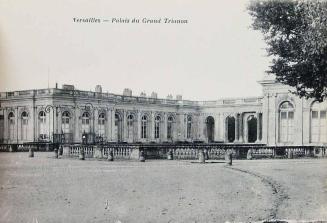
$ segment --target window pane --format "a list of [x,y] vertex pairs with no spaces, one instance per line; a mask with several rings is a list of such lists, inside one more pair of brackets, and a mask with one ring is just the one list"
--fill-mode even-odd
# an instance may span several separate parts
[[312,111],[312,118],[314,119],[318,118],[318,111]]
[[290,112],[289,111],[288,116],[289,119],[293,119],[294,117],[294,112]]
[[281,119],[286,119],[287,117],[287,113],[285,112],[281,112]]
[[326,111],[320,111],[320,119],[326,119]]

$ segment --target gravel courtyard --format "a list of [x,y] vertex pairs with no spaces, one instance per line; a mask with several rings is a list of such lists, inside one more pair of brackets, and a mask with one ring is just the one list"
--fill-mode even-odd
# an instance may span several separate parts
[[35,153],[35,158],[28,158],[28,153],[0,153],[0,222],[24,223],[63,222],[216,222],[252,222],[267,219],[320,220],[327,220],[327,159],[261,160],[235,160],[232,167],[228,167],[222,162],[199,164],[186,161],[148,160],[144,163],[133,161],[116,161],[112,162],[89,160],[83,161],[68,159],[53,159],[53,153]]

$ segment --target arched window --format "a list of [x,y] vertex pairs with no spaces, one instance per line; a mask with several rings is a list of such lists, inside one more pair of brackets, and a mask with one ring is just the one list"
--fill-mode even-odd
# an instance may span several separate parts
[[88,112],[84,112],[82,115],[82,132],[85,133],[89,133],[90,131],[90,116]]
[[146,115],[143,115],[141,119],[141,138],[143,139],[147,138],[147,124],[148,120]]
[[127,117],[127,138],[130,140],[134,139],[133,138],[133,132],[134,124],[133,126],[134,120],[134,116],[131,114],[130,113]]
[[327,120],[326,116],[327,110],[327,102],[321,102],[323,103],[316,102],[312,104],[311,111],[311,142],[317,143],[318,142],[327,142]]
[[167,137],[168,139],[172,139],[172,135],[173,123],[173,117],[171,116],[169,116],[167,120]]
[[10,140],[14,140],[15,135],[14,137],[15,130],[14,132],[15,128],[15,116],[13,112],[10,112],[8,116],[9,128],[9,138]]
[[161,118],[159,115],[155,117],[155,137],[156,139],[160,138],[160,124]]
[[46,113],[44,111],[40,111],[39,114],[38,118],[39,120],[39,138],[41,139],[45,139],[47,138],[46,119]]
[[24,111],[23,113],[22,111],[21,118],[21,139],[23,140],[27,140],[28,128],[28,115],[26,111]]
[[291,142],[293,141],[294,127],[294,108],[292,104],[290,102],[286,101],[281,104],[279,110],[279,141],[282,142]]
[[62,129],[63,133],[70,133],[70,113],[68,111],[64,111],[62,114]]
[[191,116],[187,116],[187,137],[188,139],[191,138],[192,123],[192,117]]
[[105,113],[100,113],[98,117],[98,128],[99,128],[98,132],[99,136],[104,137],[105,133]]

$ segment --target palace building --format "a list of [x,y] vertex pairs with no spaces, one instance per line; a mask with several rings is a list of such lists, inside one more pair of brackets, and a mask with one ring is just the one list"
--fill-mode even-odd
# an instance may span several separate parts
[[125,89],[122,95],[103,93],[101,86],[97,85],[94,92],[77,90],[71,85],[65,85],[61,88],[54,88],[6,92],[0,93],[0,143],[14,144],[29,142],[54,142],[59,138],[66,143],[97,142],[119,142],[134,143],[138,142],[149,143],[180,142],[180,141],[197,142],[201,141],[209,143],[214,142],[218,143],[241,144],[256,143],[274,146],[292,145],[296,146],[327,145],[327,101],[320,103],[313,100],[301,99],[289,92],[289,87],[276,82],[274,79],[265,77],[260,83],[263,89],[262,96],[250,98],[235,98],[212,101],[195,101],[183,100],[179,94],[175,99],[170,95],[165,99],[157,98],[157,94],[153,93],[148,97],[143,93],[139,96],[133,96],[131,89]]

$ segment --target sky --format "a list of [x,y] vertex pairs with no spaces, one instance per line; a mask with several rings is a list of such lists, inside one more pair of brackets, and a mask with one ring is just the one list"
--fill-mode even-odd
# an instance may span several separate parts
[[[200,1],[190,0],[87,0],[0,0],[0,91],[10,91],[54,87],[56,82],[60,86],[64,84],[73,84],[79,90],[94,90],[96,85],[101,84],[104,92],[122,94],[124,88],[131,88],[134,95],[138,95],[143,91],[148,95],[155,91],[161,99],[169,95],[183,94],[183,99],[196,100],[215,100],[222,98],[258,96],[262,95],[262,87],[256,82],[262,79],[269,65],[262,34],[250,28],[251,18],[246,10],[247,0],[204,0]],[[162,19],[166,18],[187,20],[187,24],[143,23],[131,23],[132,18]],[[73,18],[93,18],[100,19],[101,23],[82,23],[74,22]],[[113,18],[130,19],[130,23],[111,23]]]

